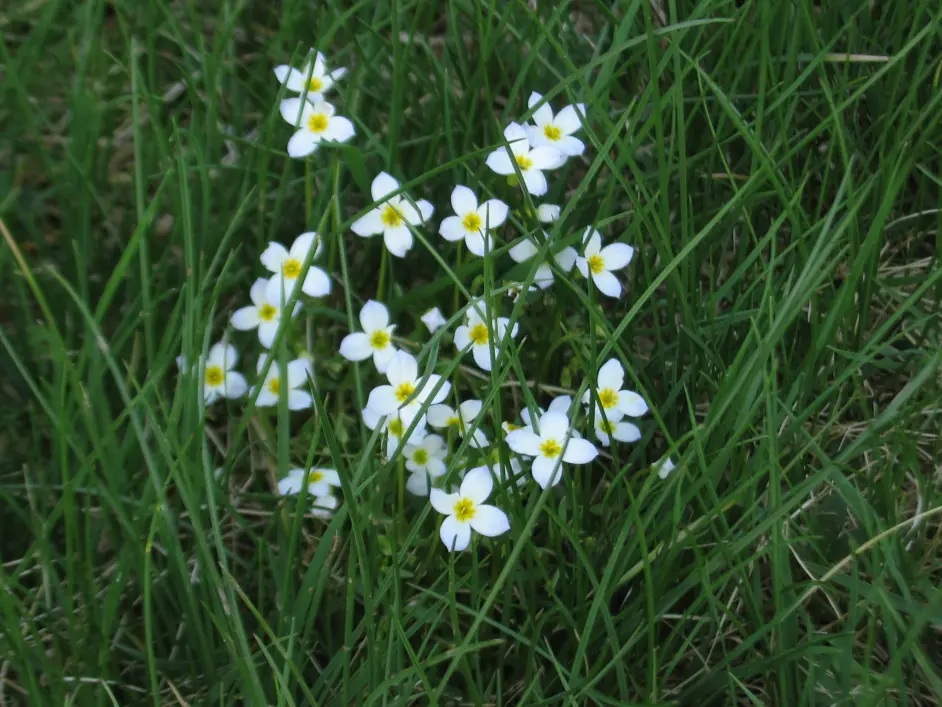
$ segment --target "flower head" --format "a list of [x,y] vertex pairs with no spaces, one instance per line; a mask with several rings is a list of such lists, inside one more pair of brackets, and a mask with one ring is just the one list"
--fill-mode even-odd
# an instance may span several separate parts
[[434,333],[439,328],[447,323],[447,321],[437,307],[434,307],[423,314],[420,318],[430,333]]
[[[428,410],[428,421],[431,426],[437,429],[455,428],[460,437],[464,437],[469,431],[482,409],[482,402],[478,400],[468,400],[461,403],[457,411],[445,404],[432,405]],[[475,428],[468,446],[475,448],[483,448],[489,444],[487,436],[480,428]]]
[[283,496],[298,494],[305,485],[307,489],[307,493],[312,496],[328,496],[334,487],[342,486],[337,470],[322,468],[313,468],[309,470],[295,468],[288,471],[288,475],[278,482],[278,493]]
[[[379,425],[386,436],[385,457],[391,458],[401,444],[419,445],[427,435],[426,416],[422,414],[420,406],[414,403],[405,406],[387,415],[381,415],[367,406],[361,413],[364,424],[371,430],[375,430]],[[409,431],[415,420],[415,427]]]
[[360,310],[359,317],[363,332],[355,332],[345,336],[340,345],[340,354],[349,361],[361,361],[371,356],[378,371],[384,373],[390,361],[397,351],[392,342],[392,336],[396,326],[389,324],[389,314],[386,305],[369,299]]
[[515,452],[534,458],[531,471],[533,477],[542,488],[557,484],[561,480],[563,463],[584,464],[591,462],[598,454],[597,448],[590,441],[573,436],[568,417],[560,412],[547,412],[539,418],[538,433],[529,427],[510,432],[506,438],[508,446]]
[[[530,260],[540,252],[540,247],[531,239],[525,238],[510,249],[509,254],[514,261],[520,263]],[[567,273],[571,271],[578,255],[573,247],[565,247],[553,256],[555,262],[562,272]],[[537,268],[534,278],[534,284],[543,289],[548,288],[554,281],[553,270],[548,262],[542,262]],[[549,239],[549,235],[544,232],[544,237]]]
[[281,101],[280,112],[285,121],[298,129],[288,142],[287,151],[290,156],[296,158],[304,157],[316,151],[322,141],[343,143],[355,135],[355,130],[351,121],[341,116],[335,116],[335,109],[331,104],[321,101],[315,103],[299,98],[291,98]]
[[387,248],[394,256],[402,258],[412,248],[414,240],[410,228],[421,224],[431,218],[435,208],[426,200],[420,199],[414,203],[403,194],[389,196],[400,188],[399,183],[387,173],[381,172],[373,181],[371,187],[372,197],[377,206],[352,224],[351,230],[362,238],[382,234]]
[[[203,376],[203,392],[205,405],[210,405],[222,398],[240,398],[248,391],[248,385],[243,375],[233,370],[239,358],[238,352],[233,345],[220,342],[211,347],[205,361]],[[183,373],[187,373],[189,368],[188,363],[185,357],[181,356],[177,358],[177,365]]]
[[461,551],[467,548],[470,542],[472,529],[480,534],[490,537],[501,535],[510,529],[509,519],[503,511],[494,506],[484,504],[493,489],[493,480],[490,472],[485,467],[478,467],[468,472],[461,484],[458,492],[448,493],[440,489],[431,489],[430,498],[432,506],[446,517],[440,529],[440,536],[447,549],[454,551]]
[[332,71],[328,71],[324,55],[320,52],[316,52],[312,63],[310,55],[300,69],[295,69],[288,65],[277,66],[274,70],[277,79],[287,90],[298,93],[312,102],[323,101],[323,95],[333,87],[334,83],[340,80],[348,71],[344,68],[338,68]]
[[677,467],[670,457],[664,457],[653,465],[651,469],[656,471],[660,479],[666,479],[672,472]]
[[[287,386],[288,408],[293,411],[312,407],[313,400],[310,394],[300,388],[305,385],[313,373],[311,360],[297,359],[287,363],[284,371],[277,361],[273,361],[266,376],[259,386],[260,390],[256,402],[257,407],[277,406],[282,386]],[[257,371],[260,376],[266,362],[267,355],[263,354],[258,358]]]
[[332,511],[336,509],[339,505],[338,499],[331,494],[320,496],[315,496],[313,499],[310,514],[315,517],[323,519],[329,519],[332,515]]
[[485,162],[495,173],[508,176],[516,174],[514,164],[519,171],[530,194],[540,197],[548,191],[548,185],[542,170],[556,169],[564,164],[566,157],[555,148],[547,146],[531,147],[525,128],[517,123],[511,123],[504,131],[504,137],[508,144],[492,151]]
[[[610,359],[599,369],[597,378],[598,388],[594,391],[588,391],[583,395],[582,402],[588,405],[595,400],[604,413],[605,418],[610,422],[616,422],[626,415],[632,417],[640,417],[648,412],[648,406],[642,397],[633,391],[622,389],[624,382],[624,370],[617,359]],[[595,417],[599,417],[598,410]]]
[[590,226],[586,230],[584,236],[584,255],[576,258],[576,265],[583,277],[591,277],[599,291],[612,298],[618,298],[621,293],[621,284],[612,272],[626,267],[630,262],[634,253],[634,249],[626,244],[616,243],[603,247],[601,236],[598,232]]
[[[252,305],[238,309],[233,314],[231,320],[233,326],[237,329],[246,331],[257,328],[259,341],[267,348],[271,347],[282,318],[281,297],[276,300],[269,299],[267,295],[269,281],[263,278],[258,278],[250,289],[250,297]],[[296,302],[292,311],[292,316],[296,316],[301,308],[300,302]]]
[[468,187],[457,185],[451,194],[451,203],[456,215],[445,218],[440,225],[439,231],[443,238],[452,242],[464,239],[468,249],[473,255],[484,256],[486,250],[493,248],[493,240],[490,236],[490,231],[499,227],[507,219],[508,205],[497,199],[490,199],[479,205],[477,198]]
[[[259,257],[263,266],[273,274],[267,283],[266,296],[268,301],[281,303],[289,298],[298,283],[305,259],[314,248],[313,258],[318,258],[323,250],[323,244],[315,232],[306,232],[297,237],[289,250],[278,242],[271,242]],[[321,297],[329,294],[331,290],[331,282],[326,272],[311,264],[301,287],[302,292],[313,297]]]
[[[582,127],[580,116],[585,117],[585,104],[578,104],[566,106],[556,116],[548,103],[545,103],[534,111],[533,116],[534,126],[527,126],[530,143],[536,147],[543,146],[553,147],[567,157],[580,155],[584,152],[585,146],[582,141],[571,135]],[[532,92],[528,101],[528,107],[532,109],[542,100],[543,96],[536,92]]]
[[429,400],[431,404],[439,403],[445,399],[450,391],[452,385],[436,374],[430,374],[424,381],[419,372],[417,360],[407,352],[398,351],[391,359],[385,372],[389,384],[378,386],[372,390],[368,398],[367,407],[380,415],[387,415],[408,404],[422,404]]
[[508,332],[510,340],[518,334],[518,326],[515,322],[511,328],[509,318],[499,317],[493,321],[493,327],[489,330],[488,325],[476,309],[468,309],[467,324],[458,327],[455,332],[454,342],[460,353],[470,348],[475,362],[482,370],[490,371],[493,364],[491,356],[491,344],[490,339],[492,332],[494,336],[493,346],[495,354],[499,359],[501,351],[501,346]]
[[445,460],[448,450],[442,437],[436,434],[429,434],[418,444],[409,443],[405,446],[404,453],[406,460],[406,469],[413,473],[427,473],[434,478],[442,476],[446,470]]

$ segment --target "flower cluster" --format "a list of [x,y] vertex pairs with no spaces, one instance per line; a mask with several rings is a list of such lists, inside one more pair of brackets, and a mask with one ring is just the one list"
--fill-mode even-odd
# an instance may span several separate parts
[[[385,303],[369,298],[358,310],[358,329],[349,332],[339,344],[338,354],[352,365],[370,364],[381,379],[370,391],[359,416],[365,427],[382,435],[381,455],[409,473],[404,487],[443,515],[439,537],[450,551],[468,548],[473,533],[495,538],[511,529],[507,512],[486,502],[498,487],[498,501],[511,504],[533,479],[542,490],[560,484],[569,465],[590,465],[601,452],[586,436],[590,429],[601,446],[639,441],[642,431],[628,419],[644,416],[649,409],[642,396],[625,388],[625,369],[618,359],[609,359],[583,386],[585,393],[578,402],[566,394],[553,399],[544,410],[533,405],[520,411],[520,425],[503,417],[500,395],[488,395],[486,400],[462,396],[460,375],[452,381],[435,370],[439,363],[407,352],[419,336],[402,337]],[[621,297],[623,287],[615,273],[629,265],[635,250],[625,243],[603,244],[601,234],[590,225],[581,230],[581,248],[556,243],[562,234],[560,206],[547,203],[515,209],[481,189],[456,184],[450,194],[451,213],[441,220],[437,231],[448,243],[463,244],[474,257],[492,257],[504,241],[510,245],[506,252],[514,263],[531,263],[529,278],[506,289],[519,298],[526,286],[537,293],[551,287],[558,275],[567,276],[576,268],[593,290],[611,298]],[[315,372],[313,357],[307,354],[283,363],[270,354],[278,342],[287,341],[294,321],[307,308],[306,298],[323,298],[332,292],[332,276],[316,265],[324,246],[316,232],[298,235],[289,247],[272,241],[259,256],[266,275],[250,286],[249,303],[231,314],[232,328],[255,333],[264,351],[258,358],[252,395],[257,408],[276,406],[284,399],[289,410],[307,410],[313,403]],[[540,94],[533,92],[528,102],[533,124],[510,123],[503,132],[504,141],[486,157],[486,165],[514,187],[521,185],[534,198],[549,191],[547,174],[583,154],[586,146],[577,136],[587,118],[584,104],[569,105],[556,113]],[[280,65],[274,71],[284,91],[300,94],[280,101],[280,113],[296,130],[287,143],[289,156],[311,156],[323,142],[345,142],[356,134],[351,121],[338,116],[324,97],[346,73],[345,69],[328,70],[323,54],[313,51],[300,69]],[[506,368],[522,324],[499,313],[499,299],[472,298],[449,322],[436,306],[419,317],[431,335],[451,323],[455,370],[467,356],[482,371]],[[359,238],[381,237],[388,253],[404,259],[416,243],[415,230],[429,227],[436,208],[426,199],[413,199],[394,177],[382,171],[372,181],[369,204],[349,227]],[[240,398],[251,390],[245,377],[234,370],[239,355],[232,343],[220,342],[200,362],[206,406],[222,398]],[[305,494],[312,499],[310,514],[327,518],[339,503],[335,490],[343,485],[335,468],[292,468],[277,486],[280,495]],[[524,224],[528,217],[552,228],[553,237],[538,225],[528,231]],[[501,233],[502,229],[517,232],[515,239]]]

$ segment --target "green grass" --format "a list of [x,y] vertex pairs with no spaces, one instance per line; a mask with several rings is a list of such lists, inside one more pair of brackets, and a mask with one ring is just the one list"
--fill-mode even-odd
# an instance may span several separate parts
[[[0,705],[617,705],[929,705],[942,699],[939,494],[942,244],[942,12],[935,2],[665,0],[304,2],[41,1],[3,4],[0,22]],[[511,533],[452,556],[437,537],[438,513],[401,490],[400,466],[381,457],[382,440],[360,425],[358,411],[379,378],[369,364],[347,364],[336,350],[369,297],[387,302],[404,345],[466,396],[484,400],[486,432],[563,390],[580,392],[603,361],[617,356],[652,408],[636,445],[617,445],[590,467],[570,468],[555,489],[496,487],[493,499],[511,515]],[[275,348],[279,357],[313,354],[318,385],[314,412],[263,411],[241,401],[204,408],[199,393],[174,365],[181,351],[192,359],[226,332],[231,311],[245,303],[267,241],[289,241],[308,228],[324,233],[334,293],[312,302]],[[602,299],[577,273],[561,274],[548,294],[516,304],[499,294],[508,279],[533,278],[532,264],[512,264],[505,247],[535,227],[526,197],[483,166],[508,120],[525,118],[532,89],[559,106],[576,100],[587,105],[586,154],[550,176],[548,200],[564,206],[552,242],[576,245],[586,224],[637,249],[622,300]],[[312,44],[350,72],[330,98],[358,129],[352,142],[290,161],[272,67],[299,59]],[[489,375],[457,356],[447,334],[430,338],[418,318],[429,306],[457,316],[470,295],[490,294],[522,327],[513,352]],[[383,168],[437,208],[406,261],[351,233],[348,225],[370,205],[369,182]],[[514,210],[496,253],[477,260],[436,234],[456,182],[504,199]],[[301,499],[274,496],[276,478],[305,461],[337,467],[343,477],[342,504],[330,522],[304,517]],[[253,335],[230,331],[251,374],[259,348]],[[682,464],[663,482],[648,467],[668,451]]]

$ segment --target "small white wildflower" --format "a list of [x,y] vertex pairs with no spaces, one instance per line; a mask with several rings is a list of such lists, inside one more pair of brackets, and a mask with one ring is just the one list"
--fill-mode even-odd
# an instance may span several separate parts
[[[551,146],[568,157],[581,155],[584,151],[585,147],[584,143],[571,135],[582,127],[580,116],[585,117],[585,104],[568,105],[561,110],[555,116],[551,107],[548,103],[543,103],[532,115],[535,126],[527,126],[531,144],[535,146]],[[543,99],[542,95],[533,91],[528,101],[528,107],[532,108]]]
[[618,441],[627,443],[638,441],[641,437],[640,429],[635,425],[631,423],[623,421],[613,421],[609,419],[605,419],[602,415],[597,414],[595,420],[595,433],[597,438],[603,446],[608,447],[612,438]]
[[[269,281],[263,278],[258,278],[250,289],[250,298],[253,304],[239,309],[234,312],[231,319],[232,325],[237,329],[246,331],[257,328],[257,332],[260,343],[267,348],[271,347],[282,318],[281,299],[274,301],[268,298],[267,293]],[[300,302],[296,302],[292,311],[292,316],[297,316],[301,308]]]
[[624,370],[618,359],[610,359],[599,369],[597,379],[598,387],[595,391],[587,390],[583,396],[582,401],[586,406],[596,400],[605,413],[605,417],[611,422],[616,422],[626,415],[632,417],[640,417],[648,413],[648,406],[642,397],[635,392],[622,388],[624,381]]
[[476,256],[483,257],[486,251],[493,248],[493,239],[490,235],[490,231],[497,228],[505,222],[508,214],[508,205],[497,199],[490,199],[479,205],[476,195],[467,186],[457,185],[451,194],[451,202],[455,215],[445,218],[440,225],[439,231],[443,238],[452,242],[464,239],[468,250]]
[[[304,261],[314,247],[314,259],[318,258],[323,251],[323,244],[315,232],[306,232],[297,237],[289,250],[279,242],[271,242],[259,257],[263,266],[274,274],[267,283],[266,298],[271,302],[287,301],[298,282]],[[326,272],[312,264],[309,268],[301,288],[302,292],[313,297],[327,296],[331,291],[331,282]]]
[[[526,238],[510,249],[509,254],[515,262],[522,263],[531,259],[539,253],[540,247],[532,239]],[[577,251],[571,247],[565,247],[553,256],[554,260],[563,273],[571,272],[577,257]],[[552,285],[554,281],[553,270],[548,262],[542,262],[537,268],[533,281],[540,289],[546,289]],[[544,232],[544,237],[548,239],[549,235]]]
[[[248,385],[244,376],[233,370],[239,358],[238,352],[233,345],[220,342],[211,347],[206,358],[204,369],[203,389],[204,403],[208,406],[223,398],[235,399],[243,396],[248,391]],[[187,360],[183,355],[176,359],[181,372],[188,373],[189,367]]]
[[[458,327],[455,332],[454,342],[460,354],[470,347],[475,362],[483,370],[488,371],[492,370],[491,347],[489,341],[490,333],[484,319],[474,310],[468,309],[467,324]],[[495,338],[493,345],[495,354],[498,358],[501,354],[501,345],[508,333],[511,339],[517,335],[519,327],[515,322],[511,328],[509,318],[499,316],[493,323],[493,331]]]
[[388,196],[400,188],[399,182],[385,172],[381,172],[373,181],[371,187],[371,195],[377,206],[352,224],[351,230],[362,238],[382,234],[387,250],[396,257],[403,258],[412,247],[414,240],[409,226],[418,226],[431,218],[435,208],[427,200],[421,199],[414,203],[403,194]]
[[664,457],[663,459],[653,465],[652,466],[652,470],[656,470],[660,479],[666,479],[676,467],[676,465],[670,457]]
[[274,72],[278,81],[285,86],[287,90],[301,94],[309,100],[315,102],[323,100],[323,96],[348,72],[346,68],[338,68],[328,72],[324,55],[317,51],[314,55],[313,66],[309,56],[300,69],[295,69],[288,65],[280,65],[274,68]]
[[321,101],[314,103],[298,98],[291,98],[281,101],[280,112],[285,121],[297,129],[289,140],[287,147],[288,155],[294,158],[300,158],[311,154],[317,150],[322,141],[344,143],[354,136],[355,130],[352,122],[347,118],[335,115],[335,109],[331,104]]
[[313,468],[308,471],[301,468],[290,469],[287,476],[279,481],[277,486],[279,494],[285,496],[299,494],[306,484],[308,494],[312,496],[328,496],[332,491],[332,487],[341,487],[341,481],[337,470],[322,468]]
[[541,196],[547,192],[548,186],[543,170],[556,169],[564,164],[566,157],[553,147],[545,146],[531,148],[526,129],[517,123],[511,123],[503,132],[508,145],[500,147],[489,154],[486,161],[487,166],[497,174],[508,176],[516,174],[514,162],[518,168],[529,193],[535,196]]
[[434,307],[421,316],[421,320],[424,324],[430,333],[434,333],[438,329],[446,324],[447,321],[437,307]]
[[598,454],[597,448],[590,441],[572,436],[568,416],[557,412],[547,412],[539,418],[538,433],[529,427],[511,432],[506,437],[507,444],[515,452],[534,458],[531,471],[533,477],[542,488],[558,484],[562,477],[563,463],[578,464],[586,464],[595,459]]
[[432,506],[446,517],[440,528],[440,536],[447,549],[451,551],[463,551],[470,543],[472,529],[476,532],[488,537],[501,535],[510,529],[509,519],[504,512],[495,506],[484,504],[493,489],[493,480],[490,472],[484,467],[470,470],[463,480],[457,493],[447,493],[440,489],[430,489],[430,499]]
[[586,229],[583,240],[584,244],[583,256],[576,258],[576,265],[584,278],[591,277],[599,291],[612,298],[618,298],[621,293],[621,284],[612,272],[626,267],[632,259],[634,252],[632,247],[622,243],[616,243],[603,247],[601,236],[598,232],[590,226]]
[[339,352],[346,359],[352,361],[362,361],[371,356],[378,371],[384,373],[390,361],[398,349],[391,343],[392,335],[397,326],[389,324],[389,314],[386,305],[369,299],[362,307],[359,314],[359,319],[363,331],[349,334],[341,341]]
[[[455,428],[460,437],[464,437],[472,426],[473,422],[481,412],[482,404],[481,400],[468,400],[461,403],[457,411],[446,404],[438,404],[430,406],[428,410],[428,421],[431,426],[438,429]],[[488,445],[489,441],[486,434],[478,427],[473,433],[469,446],[473,448],[482,448]]]
[[406,469],[410,471],[410,475],[406,482],[406,489],[415,495],[428,496],[431,481],[444,475],[447,469],[445,459],[448,451],[444,441],[438,434],[428,434],[420,444],[406,444],[403,453],[406,460]]
[[[450,392],[451,384],[436,374],[429,375],[427,380],[423,381],[415,358],[406,352],[398,351],[390,361],[385,372],[389,384],[375,387],[369,395],[367,407],[380,415],[388,415],[409,402],[413,404],[421,404],[427,401],[433,404],[442,402]],[[433,393],[440,383],[438,390]]]
[[559,219],[561,211],[561,207],[557,205],[545,203],[546,204],[540,204],[537,208],[537,218],[542,223],[552,223]]
[[[409,404],[387,415],[381,415],[368,407],[361,411],[363,421],[368,429],[375,430],[379,425],[386,436],[385,456],[390,459],[401,444],[420,444],[427,434],[426,417],[418,404]],[[411,433],[406,437],[407,433],[412,424],[416,421]]]
[[[260,391],[256,400],[256,407],[268,407],[277,405],[282,385],[288,385],[288,409],[295,410],[310,408],[313,403],[312,397],[308,392],[298,389],[307,384],[313,370],[312,361],[304,359],[297,359],[287,363],[286,371],[282,370],[278,362],[273,361],[264,380],[259,384]],[[267,354],[263,354],[258,358],[257,371],[260,375],[266,363]]]

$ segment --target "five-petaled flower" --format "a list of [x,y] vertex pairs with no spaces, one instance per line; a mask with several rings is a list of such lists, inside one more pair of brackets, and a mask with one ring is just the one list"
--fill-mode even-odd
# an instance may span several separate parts
[[344,68],[337,68],[332,71],[328,71],[324,55],[320,52],[313,53],[315,58],[312,63],[310,55],[300,69],[296,69],[288,65],[278,65],[274,70],[277,79],[287,90],[301,94],[311,102],[323,101],[323,95],[331,89],[348,71]]
[[[533,112],[533,120],[536,126],[527,126],[530,143],[535,146],[551,146],[567,157],[576,156],[583,154],[585,147],[582,141],[572,135],[582,127],[580,116],[585,117],[585,104],[567,105],[555,115],[549,103],[544,103]],[[544,98],[540,93],[532,92],[528,101],[528,107],[532,109]]]
[[630,262],[634,253],[634,249],[626,244],[620,243],[611,244],[603,248],[601,236],[592,226],[586,228],[583,239],[584,245],[583,256],[577,257],[576,265],[585,279],[591,277],[596,287],[605,295],[617,299],[621,293],[621,284],[612,272],[626,267]]
[[348,141],[356,132],[350,119],[335,115],[335,109],[331,104],[321,101],[315,103],[299,98],[290,98],[282,101],[280,105],[280,112],[285,121],[297,129],[288,142],[287,151],[290,156],[296,158],[305,157],[317,150],[321,142],[326,141],[342,143]]
[[514,175],[519,171],[529,193],[535,196],[541,196],[547,192],[548,186],[543,170],[556,169],[564,164],[566,157],[556,149],[548,146],[532,147],[526,129],[513,121],[504,131],[504,137],[508,144],[497,149],[490,153],[486,161],[487,166],[497,174],[509,176]]
[[[312,396],[300,388],[306,385],[313,373],[312,362],[306,359],[298,359],[288,362],[284,371],[277,361],[272,362],[264,379],[259,385],[259,390],[256,402],[256,407],[268,407],[277,405],[282,387],[287,386],[287,401],[289,410],[297,410],[311,408],[313,401]],[[257,372],[260,376],[266,362],[267,353],[259,357],[257,365]]]
[[489,537],[501,535],[511,529],[507,514],[495,506],[484,504],[493,489],[493,480],[490,472],[485,466],[470,470],[463,480],[457,492],[447,493],[440,489],[431,489],[430,501],[434,509],[446,516],[440,528],[440,536],[446,548],[452,551],[461,551],[467,548],[470,542],[472,529],[479,534]]
[[420,225],[431,218],[435,208],[427,200],[421,199],[413,203],[405,194],[390,195],[400,189],[399,182],[385,172],[381,172],[373,181],[371,187],[371,194],[376,206],[365,215],[355,221],[351,226],[352,231],[363,238],[382,234],[386,247],[393,256],[403,258],[412,247],[414,240],[410,228]]
[[540,417],[538,424],[538,433],[529,427],[512,431],[506,437],[507,444],[515,452],[534,458],[531,471],[533,477],[542,488],[557,484],[561,480],[563,463],[576,464],[585,464],[594,460],[598,454],[597,448],[590,441],[573,436],[568,417],[560,412],[547,412]]
[[[232,325],[237,329],[245,331],[257,328],[258,339],[267,349],[271,347],[282,318],[281,297],[276,300],[269,299],[267,294],[269,281],[263,278],[258,278],[250,289],[250,298],[253,304],[239,309],[234,312],[231,319]],[[292,316],[296,316],[301,308],[300,302],[296,302],[292,310]]]
[[[306,232],[297,237],[289,250],[279,242],[271,242],[259,257],[263,266],[273,274],[269,280],[266,291],[267,301],[280,303],[288,300],[299,280],[305,260],[313,248],[313,259],[319,258],[323,250],[323,243],[315,232]],[[326,272],[311,264],[301,286],[302,292],[313,297],[327,296],[331,290],[331,282]]]
[[493,239],[489,232],[497,228],[505,222],[508,214],[508,205],[497,199],[490,199],[480,204],[472,190],[465,186],[459,185],[454,188],[451,197],[451,202],[455,215],[445,218],[440,225],[439,232],[446,240],[454,242],[464,239],[468,250],[474,255],[483,257],[486,251],[493,248]]
[[386,305],[369,299],[360,310],[359,319],[363,331],[349,334],[341,341],[339,352],[346,359],[352,361],[362,361],[371,356],[378,371],[384,373],[390,361],[397,351],[392,342],[392,336],[396,326],[389,323],[389,314]]

